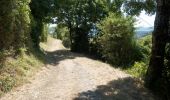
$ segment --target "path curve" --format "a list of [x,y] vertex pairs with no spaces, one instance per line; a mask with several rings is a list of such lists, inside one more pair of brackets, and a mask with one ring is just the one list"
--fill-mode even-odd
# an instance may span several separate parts
[[60,40],[50,39],[52,40],[48,43],[47,56],[47,66],[43,68],[40,72],[36,74],[30,82],[12,91],[0,99],[3,100],[154,100],[152,94],[143,87],[140,82],[118,69],[113,68],[109,65],[96,60],[93,60],[80,54],[72,53],[65,49],[62,44]]

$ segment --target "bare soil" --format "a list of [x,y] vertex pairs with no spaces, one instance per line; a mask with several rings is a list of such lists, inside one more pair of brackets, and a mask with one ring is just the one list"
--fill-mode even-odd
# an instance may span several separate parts
[[42,70],[35,75],[30,81],[30,82],[24,85],[13,90],[0,99],[3,100],[155,100],[152,95],[148,90],[144,88],[142,84],[139,80],[134,78],[122,71],[118,69],[114,68],[107,64],[100,61],[91,59],[83,55],[70,52],[70,51],[65,48],[60,40],[51,39],[48,43],[47,56],[47,66],[42,68]]

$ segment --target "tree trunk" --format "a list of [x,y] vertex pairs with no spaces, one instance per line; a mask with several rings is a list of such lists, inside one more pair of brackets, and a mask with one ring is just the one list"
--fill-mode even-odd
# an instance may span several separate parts
[[162,78],[162,71],[164,66],[164,62],[165,48],[167,40],[168,34],[169,18],[169,0],[157,0],[157,8],[155,22],[154,31],[152,35],[152,52],[150,62],[146,75],[146,86],[151,89],[154,90],[159,85],[156,83],[160,83],[160,79]]
[[71,47],[72,45],[72,28],[71,27],[69,29],[70,39]]
[[69,32],[70,38],[69,36],[70,40],[71,46],[72,48],[72,43],[73,45],[72,40],[72,30],[73,32],[72,26],[70,21],[68,24],[69,28],[68,26]]

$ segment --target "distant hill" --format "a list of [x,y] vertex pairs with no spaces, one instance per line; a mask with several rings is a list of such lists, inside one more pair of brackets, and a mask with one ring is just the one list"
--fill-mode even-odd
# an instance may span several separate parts
[[136,32],[136,37],[139,38],[147,35],[152,33],[154,28],[155,27],[136,27],[135,34]]
[[[143,37],[149,34],[151,34],[151,32],[152,32],[154,28],[152,27],[136,27],[135,29],[136,37],[138,38]],[[55,27],[49,27],[48,31],[51,35],[54,31],[55,33]]]

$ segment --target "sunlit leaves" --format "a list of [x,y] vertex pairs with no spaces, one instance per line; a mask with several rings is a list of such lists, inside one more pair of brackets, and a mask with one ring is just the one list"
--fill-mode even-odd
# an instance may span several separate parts
[[0,31],[0,45],[1,49],[6,49],[13,48],[17,49],[21,47],[25,47],[28,43],[29,35],[29,28],[30,20],[29,16],[30,12],[29,5],[29,0],[10,0],[6,1],[2,0],[1,2],[0,0],[0,12],[2,12],[0,18],[0,29],[3,31]]
[[133,37],[134,35],[134,31],[133,24],[134,22],[132,18],[130,17],[126,17],[119,15],[115,15],[117,14],[110,13],[109,16],[104,19],[98,26],[98,27],[101,31],[98,38],[98,42],[100,46],[100,51],[104,59],[106,59],[106,60],[114,65],[121,66],[126,66],[133,63],[134,61],[138,59],[139,56],[136,49],[136,45]]

